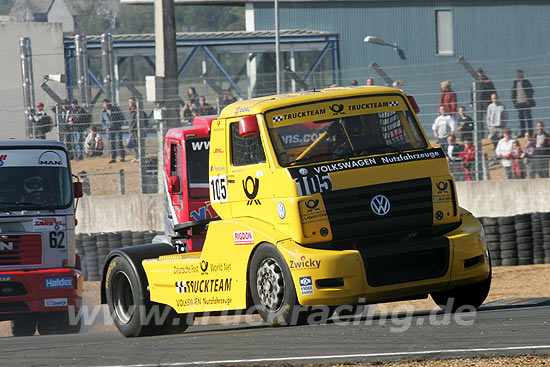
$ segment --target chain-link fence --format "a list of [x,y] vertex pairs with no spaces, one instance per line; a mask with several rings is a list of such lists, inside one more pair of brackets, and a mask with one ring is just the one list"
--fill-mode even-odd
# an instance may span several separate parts
[[[404,92],[415,96],[421,110],[419,118],[428,136],[434,143],[438,142],[433,133],[432,126],[438,116],[441,94],[441,82],[448,81],[457,99],[444,99],[444,105],[452,105],[455,120],[460,120],[459,106],[465,107],[465,114],[473,120],[474,130],[471,134],[473,149],[481,147],[481,154],[463,154],[465,141],[468,137],[466,129],[456,131],[456,145],[452,150],[455,161],[450,163],[452,172],[458,180],[471,179],[505,179],[508,172],[517,177],[548,177],[548,155],[546,147],[550,140],[537,136],[530,145],[522,132],[526,130],[535,133],[537,121],[548,126],[550,102],[550,54],[532,58],[492,61],[470,61],[474,70],[482,67],[486,76],[491,80],[507,114],[501,116],[501,124],[492,142],[489,136],[486,107],[479,103],[471,105],[474,95],[479,102],[480,94],[472,95],[473,77],[454,59],[432,65],[415,65],[392,67],[380,66],[392,81],[402,80]],[[84,118],[73,113],[78,105],[72,105],[69,100],[66,107],[53,101],[44,90],[36,88],[36,100],[44,103],[44,110],[52,119],[52,130],[43,134],[47,137],[65,142],[71,151],[73,171],[84,180],[91,195],[131,194],[158,191],[158,162],[162,160],[159,122],[153,118],[153,110],[159,106],[145,100],[145,77],[136,82],[125,80],[118,83],[118,88],[110,104],[104,106],[99,88],[91,87],[91,95],[96,96],[94,106],[85,106]],[[208,76],[184,76],[169,94],[173,96],[160,106],[163,112],[163,128],[188,124],[195,115],[218,114],[225,105],[241,98],[224,75],[213,74]],[[25,115],[22,107],[21,90],[5,90],[0,90],[0,112],[18,116],[4,123],[0,132],[7,138],[13,129],[23,128]],[[331,86],[331,71],[326,66],[311,75],[307,85],[291,81],[306,75],[283,73],[284,93],[300,88],[317,89]],[[368,76],[373,78],[376,85],[388,84],[371,67],[340,70],[342,85],[351,85],[353,79],[364,85]],[[262,74],[255,77],[256,85],[253,96],[273,94],[275,87],[275,74]],[[503,161],[494,152],[505,126],[511,130],[511,137],[518,140],[521,151],[507,143]],[[248,90],[250,77],[230,75],[242,91]],[[103,148],[89,149],[98,139],[90,138],[93,129],[103,143]],[[529,80],[531,86],[517,82],[517,69],[523,69],[524,79]],[[528,100],[530,104],[521,110],[515,108]],[[136,107],[129,106],[129,98],[136,98]],[[476,126],[481,138],[480,144],[476,145]],[[78,95],[74,85],[70,94]]]

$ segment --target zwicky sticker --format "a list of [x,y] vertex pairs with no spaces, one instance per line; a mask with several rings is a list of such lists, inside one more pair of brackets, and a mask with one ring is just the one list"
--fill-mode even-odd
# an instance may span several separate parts
[[321,261],[322,260],[317,260],[309,258],[305,258],[307,257],[302,255],[299,261],[294,260],[290,260],[290,269],[293,270],[316,269],[319,269]]
[[254,244],[254,236],[252,231],[235,231],[234,233],[233,231],[234,239],[234,244],[237,245],[247,245]]
[[62,217],[38,217],[34,218],[33,225],[33,231],[56,231],[60,230],[64,228],[65,224]]
[[305,277],[301,277],[299,278],[300,288],[301,295],[310,295],[314,294],[314,290],[313,288],[311,276],[307,276]]

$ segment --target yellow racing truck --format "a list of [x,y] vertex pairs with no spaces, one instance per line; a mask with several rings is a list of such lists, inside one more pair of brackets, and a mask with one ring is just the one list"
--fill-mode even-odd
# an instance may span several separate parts
[[180,332],[190,324],[193,315],[248,312],[257,312],[269,326],[307,323],[316,306],[328,306],[329,314],[338,306],[364,304],[431,297],[442,308],[452,312],[466,306],[478,308],[490,292],[491,264],[481,224],[471,213],[459,207],[454,184],[442,149],[431,146],[416,116],[418,108],[414,99],[398,90],[384,87],[349,87],[263,97],[237,102],[226,107],[211,125],[208,169],[210,202],[219,217],[177,224],[175,228],[180,242],[207,233],[202,252],[177,253],[178,245],[160,243],[115,250],[106,259],[102,284],[102,303],[108,303],[116,325],[125,337]]

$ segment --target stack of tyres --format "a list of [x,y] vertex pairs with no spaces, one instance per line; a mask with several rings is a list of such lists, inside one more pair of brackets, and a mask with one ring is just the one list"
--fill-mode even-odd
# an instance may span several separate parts
[[499,228],[497,218],[492,218],[487,217],[483,218],[480,218],[483,225],[485,236],[486,241],[490,254],[491,261],[493,266],[498,266],[502,265],[500,243]]
[[105,258],[110,251],[108,239],[108,233],[97,233],[96,236],[97,241],[98,261],[98,265],[95,269],[99,279],[102,277],[103,265]]
[[544,264],[544,256],[545,258],[543,243],[542,217],[541,213],[531,213],[531,227],[533,242],[533,264]]
[[533,264],[533,244],[532,231],[531,214],[521,214],[515,216],[515,220],[516,240],[518,256],[518,265],[528,265]]
[[144,232],[132,232],[132,246],[144,244],[145,242],[144,236]]
[[97,272],[98,262],[98,257],[96,241],[96,234],[83,234],[82,241],[85,259],[86,267],[85,280],[92,281],[96,281],[100,279]]
[[146,231],[148,232],[144,232],[144,238],[145,242],[143,243],[151,244],[153,240],[153,239],[158,233],[159,232],[151,231]]
[[515,218],[512,216],[508,217],[498,217],[497,221],[499,226],[499,230],[500,246],[501,253],[502,265],[507,266],[511,266],[518,265],[518,257],[516,241]]
[[132,238],[132,232],[130,231],[122,231],[121,234],[121,241],[122,247],[127,247],[132,246],[133,243]]
[[546,264],[550,264],[550,213],[541,213],[542,224],[543,242],[543,247],[545,256],[544,257],[544,261]]
[[108,246],[110,250],[110,251],[121,248],[122,246],[122,236],[121,232],[110,232],[112,233],[108,233]]
[[83,234],[76,234],[75,237],[75,243],[76,253],[80,256],[81,262],[81,269],[84,275],[85,273],[86,275],[86,268],[85,270],[86,265],[84,253],[83,242],[82,243]]

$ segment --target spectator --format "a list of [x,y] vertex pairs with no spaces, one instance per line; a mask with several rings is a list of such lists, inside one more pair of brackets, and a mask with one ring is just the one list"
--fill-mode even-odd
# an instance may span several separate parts
[[85,140],[84,145],[84,152],[87,157],[100,156],[103,154],[104,145],[103,141],[101,137],[97,132],[97,128],[95,125],[91,125],[89,129],[89,133]]
[[108,163],[114,163],[118,154],[120,155],[120,161],[125,162],[125,152],[122,140],[122,133],[121,128],[125,121],[125,118],[121,110],[116,106],[111,103],[108,99],[103,99],[103,109],[101,113],[101,120],[108,135],[108,139],[110,143],[111,159]]
[[71,126],[72,134],[73,132],[72,139],[75,155],[77,160],[82,160],[84,152],[83,145],[85,138],[85,134],[87,129],[89,128],[88,123],[88,115],[84,109],[78,105],[78,101],[74,98],[71,102],[71,107],[68,119],[68,124]]
[[210,104],[206,103],[206,100],[204,96],[199,97],[199,107],[197,108],[197,112],[199,116],[213,115],[216,114],[216,113],[214,109]]
[[519,141],[514,140],[512,144],[512,152],[505,157],[512,160],[511,169],[511,174],[513,179],[524,179],[524,171],[523,164],[521,158],[523,154]]
[[236,102],[236,98],[227,90],[223,90],[223,95],[222,102],[220,107],[220,111],[225,107],[230,104]]
[[196,107],[191,99],[190,98],[182,110],[183,116],[183,120],[186,122],[191,122],[193,119],[193,111],[197,109],[197,107]]
[[533,98],[534,92],[533,88],[529,80],[524,78],[523,71],[518,69],[516,73],[517,79],[513,81],[512,94],[511,96],[514,106],[518,111],[520,123],[520,135],[523,136],[527,130],[528,134],[533,134],[531,108],[536,106]]
[[493,143],[495,150],[498,143],[502,136],[502,130],[506,128],[506,124],[508,120],[508,113],[505,108],[505,107],[499,100],[498,93],[493,93],[491,96],[492,103],[488,106],[487,111],[487,124],[489,132],[489,136]]
[[[484,69],[480,68],[476,70],[478,78],[476,82],[476,96],[478,104],[478,111],[485,112],[491,102],[491,98],[492,94],[496,94],[496,89],[492,81],[484,74]],[[470,107],[474,109],[473,100],[473,93],[471,93],[471,100]]]
[[474,139],[473,135],[474,127],[474,123],[471,117],[466,114],[466,108],[462,106],[459,109],[459,117],[457,121],[457,131],[461,131],[461,139],[464,143],[467,140],[473,141]]
[[367,86],[373,86],[375,85],[374,80],[372,77],[368,77],[370,78],[367,78],[366,83]]
[[189,87],[188,90],[188,95],[187,100],[191,100],[191,101],[198,109],[199,105],[199,97],[194,87]]
[[447,152],[447,137],[450,135],[454,135],[456,128],[456,123],[454,119],[450,115],[446,113],[444,106],[439,106],[439,116],[436,118],[432,127],[434,135],[444,152]]
[[460,163],[460,159],[459,155],[463,149],[463,147],[456,143],[455,136],[449,135],[447,138],[447,150],[445,151],[446,155],[447,162],[448,162],[451,175],[458,181],[463,181],[462,176],[462,171],[460,168],[461,164]]
[[463,178],[467,181],[471,181],[471,172],[474,167],[475,159],[475,148],[471,140],[466,140],[464,143],[464,147],[463,151],[459,154],[459,158],[462,162],[461,164],[461,168],[464,172]]
[[535,175],[539,175],[540,178],[549,178],[548,171],[549,165],[548,167],[550,148],[550,136],[544,130],[544,126],[543,122],[537,122],[536,127],[536,133],[534,134],[535,152],[534,154],[535,160],[534,164],[535,168]]
[[356,80],[352,80],[351,82],[351,86],[358,86],[358,81]]
[[452,90],[450,81],[447,80],[441,83],[441,93],[439,99],[439,106],[444,106],[446,113],[450,114],[454,118],[455,118],[457,106],[457,97],[456,93]]
[[523,154],[521,158],[523,159],[524,165],[527,169],[527,174],[530,179],[535,178],[535,160],[534,156],[535,150],[535,143],[532,136],[527,132],[525,134],[526,144],[524,148]]
[[503,131],[504,138],[500,139],[495,150],[496,157],[501,159],[501,163],[505,170],[506,178],[511,180],[512,176],[511,168],[512,164],[512,157],[510,154],[513,150],[513,144],[515,140],[510,138],[511,132],[507,127]]
[[67,99],[63,99],[61,105],[61,109],[59,118],[58,123],[59,124],[58,128],[61,141],[66,145],[69,157],[69,159],[73,159],[74,153],[72,137],[73,133],[72,126],[69,122],[69,118],[71,117],[72,108],[69,104]]
[[52,130],[53,124],[50,116],[48,116],[44,110],[44,105],[41,101],[35,106],[38,110],[36,113],[34,109],[29,110],[29,118],[33,126],[34,138],[39,139],[46,139],[46,133]]
[[136,99],[132,96],[129,100],[129,140],[133,142],[133,148],[135,153],[135,157],[131,162],[138,162],[144,157],[145,153],[145,141],[144,137],[145,133],[143,129],[147,118],[147,116],[144,111],[140,109],[138,115],[138,108]]
[[402,91],[403,91],[403,82],[400,80],[396,80],[398,81],[394,81],[392,85],[393,88],[398,89]]

